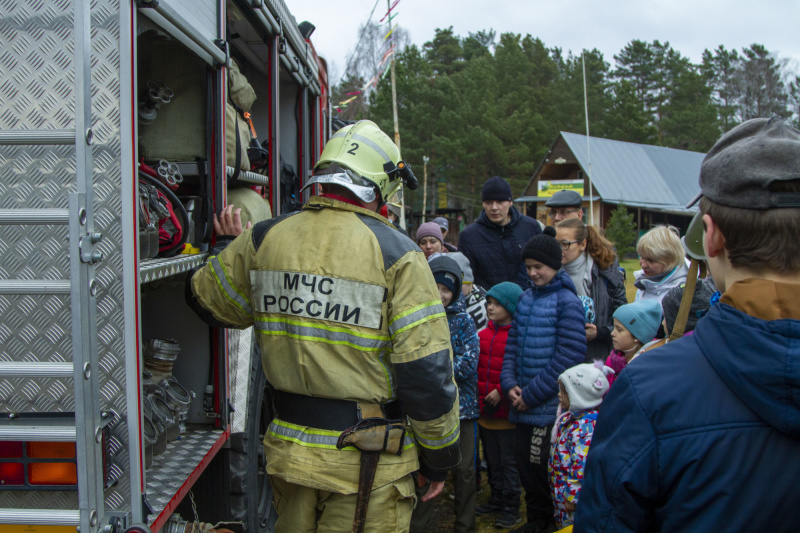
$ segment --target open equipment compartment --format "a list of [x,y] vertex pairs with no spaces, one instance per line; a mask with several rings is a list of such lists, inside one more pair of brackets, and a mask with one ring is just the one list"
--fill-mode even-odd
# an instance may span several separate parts
[[[287,182],[287,188],[301,187],[328,136],[327,80],[324,67],[282,0],[61,0],[0,2],[0,23],[16,31],[0,32],[3,66],[10,71],[0,91],[6,106],[0,120],[0,278],[0,445],[0,462],[14,472],[16,485],[0,484],[0,530],[79,529],[83,533],[178,530],[183,520],[236,521],[243,532],[269,532],[274,519],[261,439],[270,419],[268,388],[251,332],[213,328],[201,322],[186,305],[183,292],[186,273],[205,262],[212,240],[207,221],[227,203],[226,117],[227,75],[230,54],[240,60],[259,96],[252,118],[270,157],[261,172],[242,171],[241,184],[265,186],[274,215],[282,209],[280,158],[296,168],[297,182]],[[189,254],[155,253],[154,232],[141,234],[139,161],[156,171],[163,158],[182,179],[173,191],[192,218]],[[181,348],[171,370],[180,387],[171,384],[184,400],[184,433],[173,423],[170,442],[159,442],[153,415],[152,385],[141,378],[149,339],[163,339],[149,349],[174,354],[173,339]],[[47,472],[72,471],[70,478],[47,478],[47,486],[30,483],[29,464],[46,462]],[[34,457],[27,443],[53,443],[60,456]],[[187,495],[193,489],[198,517]],[[74,457],[64,451],[64,441],[72,446]]]
[[[198,12],[183,20],[178,17],[189,12],[175,0],[161,7],[166,11],[139,10],[136,44],[136,114],[137,127],[135,160],[138,197],[142,199],[142,189],[158,193],[158,202],[171,204],[170,217],[160,227],[161,234],[176,218],[183,234],[171,250],[161,243],[158,257],[153,257],[152,242],[149,257],[141,259],[138,271],[139,331],[139,386],[137,392],[142,411],[143,448],[141,453],[143,518],[154,531],[163,527],[197,480],[229,437],[225,333],[205,325],[184,302],[185,273],[205,262],[211,237],[211,217],[224,203],[224,144],[223,125],[224,65],[203,52],[202,40],[212,47],[208,11],[222,15],[219,2],[206,0],[190,4]],[[137,223],[140,251],[144,237],[142,216],[154,215],[139,207]],[[183,241],[192,246],[182,254]],[[183,7],[177,15],[171,10]]]

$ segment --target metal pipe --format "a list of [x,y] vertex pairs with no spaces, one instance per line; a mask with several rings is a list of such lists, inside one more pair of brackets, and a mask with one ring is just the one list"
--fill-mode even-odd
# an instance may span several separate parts
[[0,376],[8,378],[34,377],[41,378],[72,378],[74,371],[72,367],[72,363],[22,363],[2,362],[0,365]]
[[[263,0],[268,9],[263,12],[270,13],[276,21],[280,31],[282,25],[282,36],[288,41],[288,45],[297,52],[298,59],[302,57],[302,61],[314,75],[318,75],[318,69],[317,65],[309,60],[308,45],[298,29],[285,4],[282,0]],[[281,10],[287,14],[282,17]],[[280,2],[280,6],[276,5]]]
[[281,61],[295,80],[302,86],[307,86],[309,83],[304,74],[300,68],[299,64],[292,59],[289,55],[287,49],[287,53],[280,56],[281,57]]
[[258,19],[269,33],[274,34],[280,34],[280,26],[275,18],[269,10],[265,10],[263,2],[259,2],[255,0],[253,2],[253,11]]
[[19,524],[42,525],[77,526],[80,524],[80,511],[74,510],[54,510],[32,509],[0,509],[0,524]]
[[186,20],[164,2],[159,2],[157,6],[152,9],[173,25],[201,48],[220,64],[226,64],[227,59],[225,53],[198,33]]
[[[240,181],[260,185],[269,185],[269,178],[261,174],[256,173],[242,170],[240,170],[239,175],[236,180]],[[229,178],[234,174],[235,170],[233,167],[226,167],[226,173]]]
[[45,225],[68,224],[69,220],[69,213],[67,209],[0,209],[0,225]]
[[65,129],[61,130],[36,130],[14,131],[0,131],[0,145],[74,145],[76,141],[74,129],[70,130]]
[[8,378],[23,377],[56,378],[73,378],[74,369],[72,363],[63,363],[49,362],[41,363],[19,362],[0,362],[0,376]]
[[0,295],[38,295],[59,294],[63,295],[70,294],[71,290],[71,284],[69,280],[0,280]]
[[306,49],[308,45],[302,37],[295,24],[291,24],[294,20],[292,16],[286,17],[281,16],[280,10],[276,4],[280,2],[282,5],[284,12],[289,13],[289,11],[281,0],[265,0],[269,11],[273,14],[276,19],[281,19],[285,25],[284,32],[284,36],[298,53]]
[[12,426],[0,426],[0,440],[5,441],[23,441],[74,442],[76,439],[76,430],[75,426],[58,426],[54,427],[50,426],[16,425]]

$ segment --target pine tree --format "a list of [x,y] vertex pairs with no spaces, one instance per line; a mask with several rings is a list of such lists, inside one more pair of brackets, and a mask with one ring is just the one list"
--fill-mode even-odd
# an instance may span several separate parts
[[669,96],[669,102],[664,108],[661,124],[664,135],[661,145],[686,150],[705,152],[711,148],[721,134],[717,118],[717,110],[711,98],[711,89],[703,75],[697,72],[694,68],[690,68],[677,76],[670,87]]
[[624,204],[619,204],[617,208],[612,212],[605,229],[606,237],[615,245],[617,252],[619,258],[623,258],[626,254],[635,250],[635,245],[637,237],[636,225],[634,221],[634,215],[628,212]]
[[751,118],[777,116],[787,117],[790,113],[787,109],[788,97],[787,90],[782,80],[781,66],[774,56],[763,45],[753,44],[748,48],[743,49],[744,58],[741,70],[741,83],[743,88],[742,113],[744,121]]
[[712,97],[715,103],[722,131],[727,131],[737,124],[740,120],[738,108],[742,93],[740,76],[741,60],[736,50],[726,50],[724,46],[720,46],[712,53],[707,50],[703,52],[701,71],[712,88]]

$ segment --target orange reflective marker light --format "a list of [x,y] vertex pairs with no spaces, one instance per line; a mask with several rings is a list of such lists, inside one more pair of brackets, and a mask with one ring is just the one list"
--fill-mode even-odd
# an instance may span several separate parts
[[75,463],[30,463],[28,466],[28,477],[30,485],[73,485],[77,484],[77,472]]
[[71,442],[29,442],[27,445],[27,454],[29,458],[44,459],[59,459],[76,458],[76,453],[75,444]]

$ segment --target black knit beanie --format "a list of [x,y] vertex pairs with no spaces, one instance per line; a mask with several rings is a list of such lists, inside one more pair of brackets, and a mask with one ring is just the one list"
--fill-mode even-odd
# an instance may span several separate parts
[[534,259],[556,270],[560,269],[562,265],[562,253],[560,245],[555,238],[556,234],[555,228],[551,226],[547,226],[542,234],[534,236],[528,241],[523,250],[522,255],[522,259]]
[[502,178],[498,176],[494,176],[485,182],[482,188],[482,201],[512,201],[512,191],[510,185]]
[[429,266],[433,272],[435,281],[442,284],[456,295],[461,291],[462,281],[462,272],[457,262],[444,254],[429,261]]

